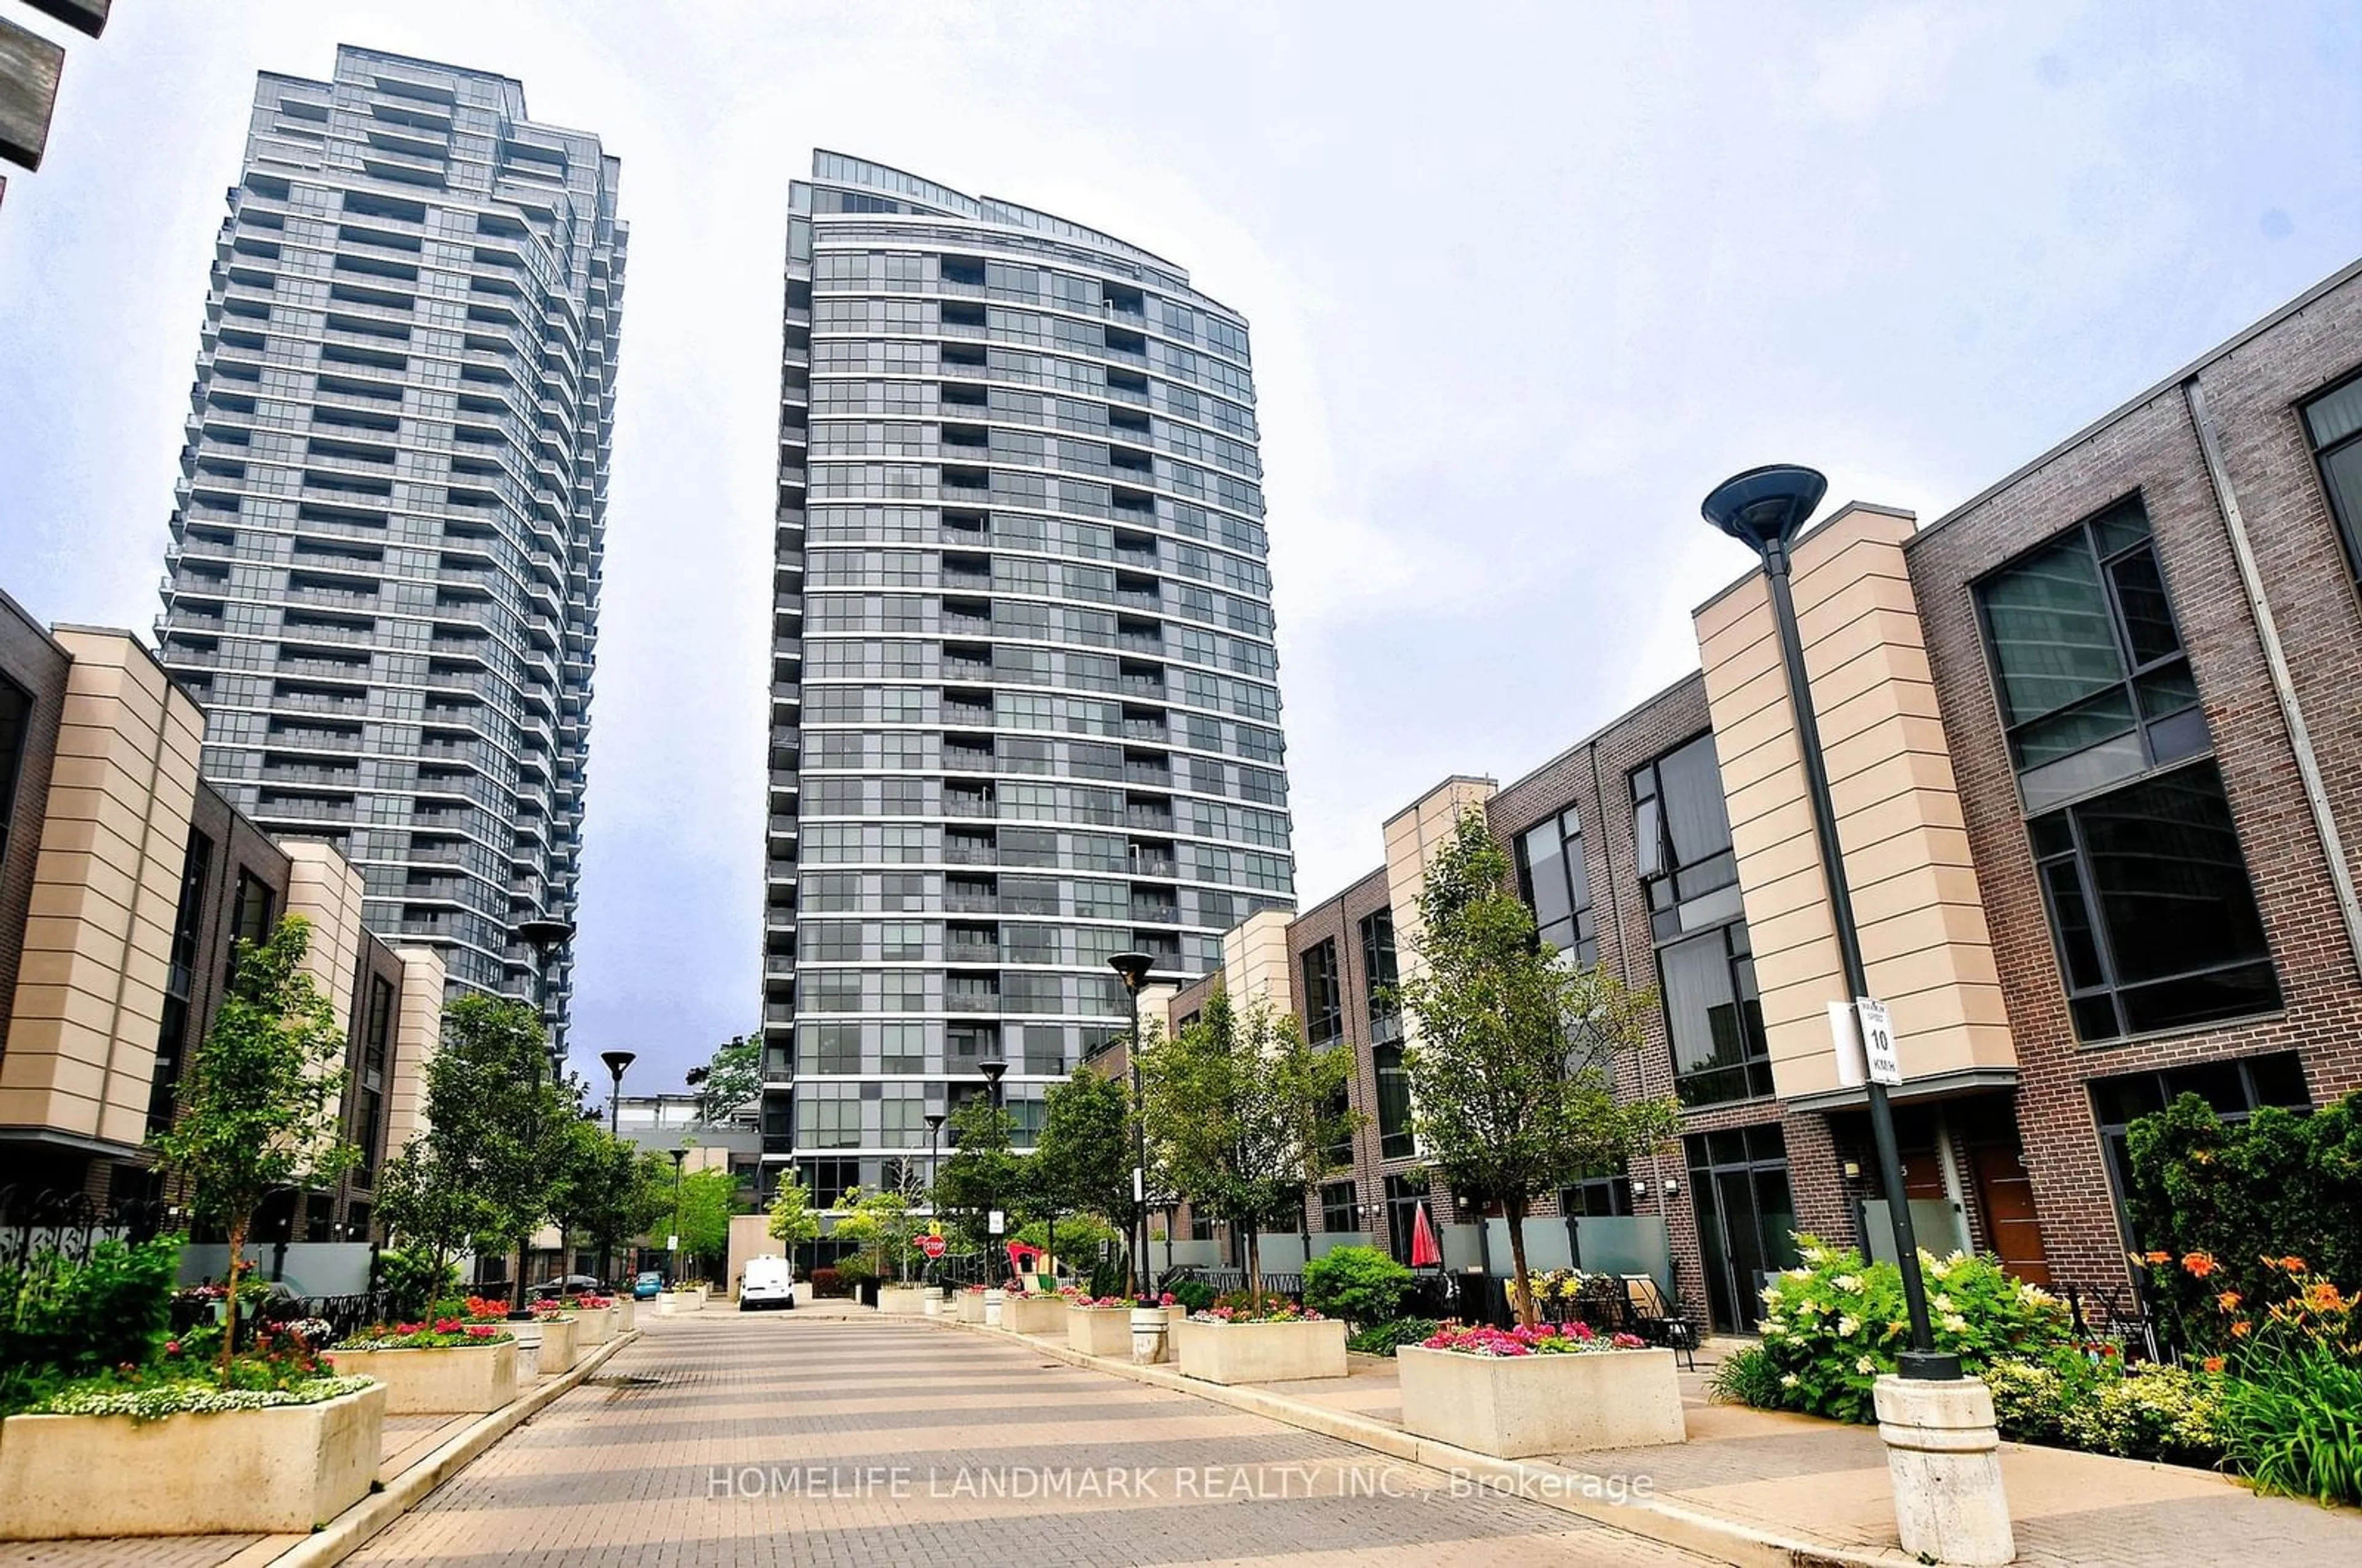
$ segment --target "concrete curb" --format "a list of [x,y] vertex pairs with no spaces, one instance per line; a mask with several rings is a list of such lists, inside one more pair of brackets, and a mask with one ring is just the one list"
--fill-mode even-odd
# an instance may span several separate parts
[[641,1335],[637,1329],[618,1334],[584,1353],[571,1369],[555,1378],[538,1381],[535,1387],[498,1411],[488,1413],[342,1514],[291,1549],[269,1560],[271,1568],[326,1568],[344,1561],[503,1437],[579,1385],[600,1366]]
[[1506,1496],[1540,1502],[1599,1524],[1741,1568],[1915,1568],[1915,1561],[1897,1551],[1871,1551],[1791,1537],[1657,1498],[1608,1501],[1609,1479],[1563,1466],[1497,1458],[1414,1436],[1397,1428],[1252,1387],[1217,1385],[1188,1378],[1166,1368],[1085,1355],[1060,1340],[937,1319],[918,1320],[1010,1341],[1071,1364],[1221,1404],[1427,1468],[1468,1477]]

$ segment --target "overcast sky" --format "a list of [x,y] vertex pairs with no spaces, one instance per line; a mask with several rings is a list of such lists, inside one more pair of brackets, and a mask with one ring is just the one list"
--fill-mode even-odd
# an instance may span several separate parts
[[150,625],[210,255],[259,68],[325,79],[343,40],[517,76],[535,119],[594,132],[623,162],[622,211],[632,226],[591,755],[575,1039],[579,1061],[615,1045],[642,1053],[631,1087],[654,1090],[756,1019],[770,527],[785,191],[820,144],[1075,218],[1174,259],[1253,324],[1302,899],[1315,902],[1379,862],[1381,820],[1450,771],[1516,778],[1694,663],[1687,612],[1747,562],[1697,520],[1696,500],[1731,470],[1773,459],[1820,466],[1844,496],[1938,513],[2362,252],[2362,7],[2297,6],[1390,4],[811,4],[640,0],[125,0],[95,42],[4,8],[70,46],[47,166],[11,177],[0,217],[0,582],[43,619]]

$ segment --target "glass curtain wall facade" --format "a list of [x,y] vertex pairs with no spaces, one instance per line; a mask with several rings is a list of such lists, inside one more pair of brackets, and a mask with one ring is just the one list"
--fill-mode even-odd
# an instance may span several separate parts
[[241,171],[216,247],[156,633],[163,660],[208,709],[204,770],[232,802],[273,832],[334,842],[365,877],[367,925],[387,939],[437,946],[455,988],[546,998],[563,1032],[569,947],[553,949],[547,973],[516,928],[529,920],[574,918],[627,227],[615,215],[620,166],[591,136],[531,122],[517,81],[348,46],[328,82],[260,76]]
[[823,150],[791,190],[778,519],[765,963],[767,1185],[790,1161],[811,1177],[874,1183],[926,1168],[926,1118],[985,1089],[983,1063],[1007,1063],[1004,1095],[1029,1142],[1047,1088],[1129,1018],[1108,957],[1129,949],[1151,954],[1160,978],[1219,968],[1220,934],[1260,907],[1292,903],[1293,870],[1247,329],[1240,315],[1193,290],[1184,271],[1145,251],[1067,221]]

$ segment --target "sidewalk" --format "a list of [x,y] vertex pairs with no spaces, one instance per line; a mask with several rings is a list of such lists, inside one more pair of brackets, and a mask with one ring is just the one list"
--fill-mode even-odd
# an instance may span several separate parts
[[[1396,1364],[1389,1358],[1352,1355],[1348,1377],[1224,1388],[1180,1377],[1171,1366],[1146,1367],[1076,1355],[1057,1337],[1026,1339],[1052,1356],[1197,1394],[1424,1463],[1501,1474],[1537,1470],[1543,1493],[1568,1497],[1633,1496],[1631,1504],[1564,1504],[1625,1529],[1737,1563],[1813,1562],[1911,1564],[1899,1549],[1883,1448],[1873,1429],[1709,1403],[1705,1372],[1682,1374],[1688,1442],[1505,1462],[1444,1449],[1403,1432]],[[2021,1563],[2047,1568],[2114,1563],[2125,1568],[2189,1568],[2198,1563],[2362,1562],[2362,1513],[2257,1495],[2213,1473],[2014,1443],[2003,1445],[2002,1463]]]

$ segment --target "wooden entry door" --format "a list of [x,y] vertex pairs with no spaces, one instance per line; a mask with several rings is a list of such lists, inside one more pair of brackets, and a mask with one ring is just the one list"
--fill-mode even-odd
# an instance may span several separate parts
[[1993,1249],[2006,1272],[2027,1283],[2047,1287],[2051,1282],[2029,1176],[2024,1166],[2019,1148],[2014,1143],[1974,1144],[1969,1151],[1980,1202]]

